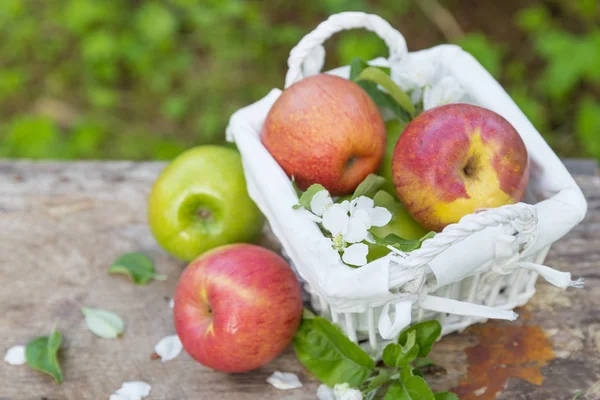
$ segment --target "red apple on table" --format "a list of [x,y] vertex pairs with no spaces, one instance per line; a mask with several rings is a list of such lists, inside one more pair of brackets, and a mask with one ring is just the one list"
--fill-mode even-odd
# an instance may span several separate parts
[[176,331],[186,351],[196,360],[207,367],[226,372],[243,372],[255,369],[271,361],[291,342],[300,323],[303,305],[300,287],[296,277],[285,260],[271,251],[257,246],[245,244],[235,244],[217,248],[205,253],[191,263],[181,275],[174,298],[174,318]]
[[287,174],[294,177],[299,188],[303,190],[315,183],[320,183],[333,195],[342,195],[350,193],[370,174],[377,170],[384,154],[386,143],[386,132],[384,123],[378,108],[365,91],[352,81],[327,74],[318,74],[304,79],[287,88],[274,104],[268,114],[262,129],[261,138],[263,144]]
[[408,210],[419,223],[428,229],[439,231],[449,224],[457,222],[464,216],[480,208],[490,208],[518,202],[523,199],[529,178],[529,159],[527,150],[519,134],[509,122],[497,113],[478,106],[466,104],[449,104],[425,111],[410,122],[397,142],[392,159],[392,173],[397,194]]

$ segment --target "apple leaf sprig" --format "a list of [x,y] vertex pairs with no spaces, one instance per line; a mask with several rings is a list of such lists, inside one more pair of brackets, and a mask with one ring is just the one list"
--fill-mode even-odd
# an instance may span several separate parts
[[406,239],[382,229],[403,209],[401,203],[383,189],[386,182],[385,178],[371,173],[358,186],[352,195],[338,198],[334,201],[327,190],[321,184],[313,184],[304,192],[299,191],[299,204],[294,205],[293,209],[305,209],[308,217],[317,223],[324,237],[316,241],[314,246],[320,257],[326,263],[333,264],[341,260],[350,267],[359,267],[387,255],[391,252],[403,254],[419,248],[426,239],[433,237],[434,233],[430,232],[419,239],[413,240]]
[[413,103],[410,96],[391,79],[389,68],[371,66],[363,59],[358,57],[353,59],[350,65],[350,74],[349,79],[358,84],[371,98],[378,107],[383,110],[389,110],[395,118],[404,123],[407,123],[418,114],[418,110]]
[[324,319],[306,311],[293,343],[298,357],[302,364],[323,383],[338,392],[351,390],[368,400],[380,399],[389,400],[459,400],[455,394],[448,392],[434,393],[423,377],[423,373],[420,368],[433,362],[427,358],[433,344],[441,334],[441,324],[435,320],[418,323],[404,330],[395,342],[388,344],[384,349],[382,359],[384,365],[376,365],[372,358],[359,346],[348,339],[339,327]]

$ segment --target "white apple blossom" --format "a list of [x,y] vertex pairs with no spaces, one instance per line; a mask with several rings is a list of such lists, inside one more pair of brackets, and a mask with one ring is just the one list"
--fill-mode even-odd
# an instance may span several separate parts
[[412,102],[416,103],[421,100],[423,92],[423,88],[430,84],[436,73],[436,69],[433,63],[422,63],[409,59],[404,59],[398,66],[392,70],[394,81],[405,91],[410,93]]
[[22,365],[26,363],[25,350],[25,346],[21,345],[17,345],[9,348],[5,354],[4,361],[10,365]]
[[350,387],[348,383],[341,384],[336,384],[333,389],[323,384],[319,386],[317,392],[317,396],[318,400],[362,400],[363,398],[362,393],[358,390]]
[[312,212],[308,212],[313,220],[322,224],[323,228],[331,234],[331,239],[325,238],[318,240],[315,244],[316,250],[322,260],[328,265],[338,262],[340,252],[343,252],[342,259],[346,264],[357,266],[365,265],[367,261],[368,247],[363,241],[373,242],[372,237],[368,231],[373,226],[385,226],[391,219],[391,213],[383,207],[374,207],[374,201],[364,195],[350,201],[345,200],[340,203],[334,203],[328,191],[323,190],[316,193],[311,200],[310,207]]
[[442,105],[456,102],[462,98],[465,94],[465,92],[456,79],[446,76],[436,83],[430,86],[425,87],[423,97],[423,104],[424,110],[426,110]]
[[303,386],[296,374],[276,371],[271,375],[266,381],[276,388],[282,390],[289,390],[299,388]]

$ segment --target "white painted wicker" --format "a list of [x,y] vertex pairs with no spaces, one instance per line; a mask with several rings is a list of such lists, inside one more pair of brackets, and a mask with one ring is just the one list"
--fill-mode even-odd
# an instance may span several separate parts
[[[311,244],[321,233],[315,223],[291,207],[298,201],[289,179],[261,143],[260,131],[268,111],[282,91],[275,88],[261,101],[235,112],[227,129],[228,140],[235,142],[241,152],[249,192],[269,221],[271,228],[300,275],[306,282],[313,306],[322,315],[339,324],[352,341],[364,341],[376,356],[386,341],[392,339],[411,322],[436,318],[442,323],[444,334],[463,329],[472,324],[492,318],[515,319],[512,309],[526,303],[534,294],[538,274],[559,287],[582,286],[582,281],[572,281],[569,273],[556,271],[542,264],[551,244],[565,234],[584,217],[587,207],[586,202],[576,183],[540,135],[503,89],[472,56],[453,45],[444,45],[413,53],[408,53],[404,37],[378,16],[355,12],[347,12],[332,16],[303,38],[290,54],[285,84],[286,88],[306,76],[321,72],[325,53],[321,44],[335,32],[362,27],[379,35],[390,48],[390,58],[374,60],[373,64],[390,66],[393,79],[408,66],[435,65],[438,76],[453,76],[467,93],[466,101],[486,107],[504,116],[520,133],[530,153],[532,173],[525,203],[505,206],[468,215],[424,243],[421,249],[406,254],[394,253],[356,269],[345,266],[341,261],[336,265],[323,265]],[[342,67],[328,73],[347,77],[350,68]]]

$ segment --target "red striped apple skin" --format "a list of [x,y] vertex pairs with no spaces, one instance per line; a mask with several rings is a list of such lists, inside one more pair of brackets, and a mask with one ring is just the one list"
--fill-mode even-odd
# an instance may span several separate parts
[[342,195],[350,193],[362,182],[367,175],[377,170],[384,154],[386,143],[386,132],[384,123],[378,108],[364,90],[352,81],[327,74],[318,74],[304,79],[287,88],[274,104],[267,116],[261,132],[261,141],[288,176],[294,177],[299,188],[304,190],[312,184],[319,183],[329,190],[332,195]]
[[434,231],[440,231],[449,224],[457,222],[464,216],[480,208],[490,208],[518,202],[523,199],[529,178],[529,159],[527,149],[518,133],[510,123],[497,113],[478,106],[466,104],[450,104],[427,110],[419,115],[409,123],[397,142],[392,159],[392,173],[397,194],[413,217],[423,226]]
[[258,368],[272,360],[291,342],[300,323],[303,305],[300,287],[296,277],[285,260],[273,252],[257,246],[245,244],[235,244],[217,248],[204,254],[192,262],[181,275],[174,297],[174,319],[176,331],[186,351],[198,362],[210,368],[225,372],[245,372]]

